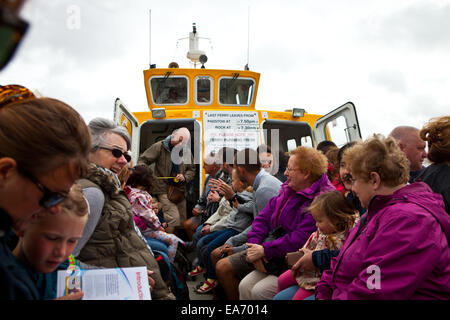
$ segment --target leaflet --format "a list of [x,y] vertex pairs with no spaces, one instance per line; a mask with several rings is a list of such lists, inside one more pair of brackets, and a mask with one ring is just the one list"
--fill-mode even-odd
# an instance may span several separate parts
[[78,269],[73,271],[65,270],[58,271],[57,296],[59,297],[67,295],[78,289],[84,292],[84,296],[82,300],[151,300],[151,295],[148,280],[147,269],[144,267],[132,267],[128,268],[99,269],[87,270],[82,270]]

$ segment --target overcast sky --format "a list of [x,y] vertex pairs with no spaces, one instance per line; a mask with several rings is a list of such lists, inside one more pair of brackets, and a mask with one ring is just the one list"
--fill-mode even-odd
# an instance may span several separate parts
[[142,72],[149,66],[149,9],[152,13],[151,62],[164,68],[174,59],[182,66],[190,66],[185,57],[188,47],[187,40],[176,46],[178,38],[187,37],[195,21],[200,36],[212,39],[202,43],[209,59],[206,68],[243,69],[247,61],[248,8],[250,8],[250,38],[249,65],[251,70],[261,73],[261,77],[256,107],[261,110],[283,110],[294,107],[304,108],[309,113],[324,114],[349,101],[356,105],[363,139],[375,132],[388,134],[393,127],[403,125],[421,126],[432,117],[450,114],[450,0],[409,0],[316,0],[270,1],[230,0],[225,1],[75,0],[29,0],[20,14],[31,23],[31,27],[13,61],[0,74],[0,84],[16,83],[21,84],[42,95],[60,99],[77,109],[87,122],[98,116],[112,118],[114,101],[118,96],[131,111],[148,111]]

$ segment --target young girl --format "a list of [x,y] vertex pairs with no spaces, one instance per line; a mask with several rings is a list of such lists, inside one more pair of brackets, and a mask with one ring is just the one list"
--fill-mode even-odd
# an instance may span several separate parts
[[[35,282],[39,291],[41,299],[45,300],[56,298],[56,291],[57,269],[65,269],[70,265],[66,261],[71,254],[82,234],[87,221],[89,208],[79,185],[74,184],[66,198],[61,204],[61,213],[55,214],[47,210],[37,215],[36,219],[26,226],[23,231],[15,231],[19,238],[19,242],[13,252],[17,259],[24,265],[31,277]],[[79,299],[82,297],[83,293],[76,293],[70,298]]]
[[[335,190],[320,195],[314,199],[309,208],[310,211],[316,222],[317,230],[311,235],[301,251],[312,250],[312,251],[325,249],[334,250],[339,250],[344,242],[347,231],[353,228],[357,220],[357,211],[349,203],[340,191]],[[316,284],[320,281],[321,274],[318,270],[301,272],[297,263],[290,269],[278,277],[278,294],[273,298],[276,300],[303,300],[313,295]]]
[[153,203],[150,193],[154,184],[153,172],[148,166],[142,165],[138,165],[131,169],[131,173],[126,183],[124,189],[131,203],[133,209],[134,219],[136,224],[142,232],[145,237],[158,239],[166,244],[168,248],[168,254],[170,262],[174,264],[174,260],[179,242],[184,246],[184,241],[177,237],[176,235],[167,233],[161,223],[157,215],[157,210]]

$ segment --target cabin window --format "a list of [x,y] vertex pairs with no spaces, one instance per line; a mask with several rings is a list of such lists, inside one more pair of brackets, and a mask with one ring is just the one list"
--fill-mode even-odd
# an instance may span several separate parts
[[287,141],[287,148],[289,152],[295,150],[297,148],[297,144],[295,139],[291,139]]
[[195,83],[195,99],[197,104],[202,105],[207,105],[211,104],[212,100],[212,86],[213,88],[212,79],[208,76],[201,76],[196,78]]
[[348,126],[346,120],[343,115],[327,123],[326,129],[328,132],[330,137],[335,144],[339,147],[343,146],[345,144],[350,141],[351,141],[347,131],[348,130]]
[[151,90],[152,100],[155,105],[182,105],[187,104],[188,100],[188,79],[185,77],[166,77],[160,76],[162,77],[152,77],[150,80],[150,86]]
[[251,105],[253,101],[253,97],[255,86],[255,81],[251,79],[245,78],[233,78],[221,78],[219,81],[219,103],[223,105],[232,105],[247,106]]

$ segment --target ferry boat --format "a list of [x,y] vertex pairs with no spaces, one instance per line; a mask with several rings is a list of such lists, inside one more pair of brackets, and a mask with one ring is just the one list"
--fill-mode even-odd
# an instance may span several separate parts
[[[333,140],[334,136],[341,134],[344,138],[343,143],[361,139],[361,135],[355,107],[352,102],[347,102],[324,116],[310,113],[300,107],[284,111],[276,111],[270,108],[262,110],[256,109],[256,102],[261,74],[250,70],[234,70],[208,69],[206,65],[207,58],[204,52],[199,49],[199,36],[194,23],[193,30],[189,34],[189,51],[186,56],[194,63],[194,68],[179,68],[177,63],[173,62],[166,68],[157,68],[153,64],[149,70],[143,70],[144,82],[149,111],[141,112],[130,112],[118,97],[115,102],[114,120],[128,128],[132,141],[131,151],[133,163],[137,163],[139,155],[156,142],[165,138],[177,128],[186,127],[191,131],[191,149],[196,165],[196,177],[188,186],[188,208],[195,204],[202,190],[205,174],[202,170],[204,155],[211,151],[216,151],[225,146],[240,150],[247,147],[256,149],[258,145],[265,144],[271,147],[272,151],[287,152],[301,145],[314,147],[323,140]],[[342,121],[340,133],[334,129],[337,120]]]

